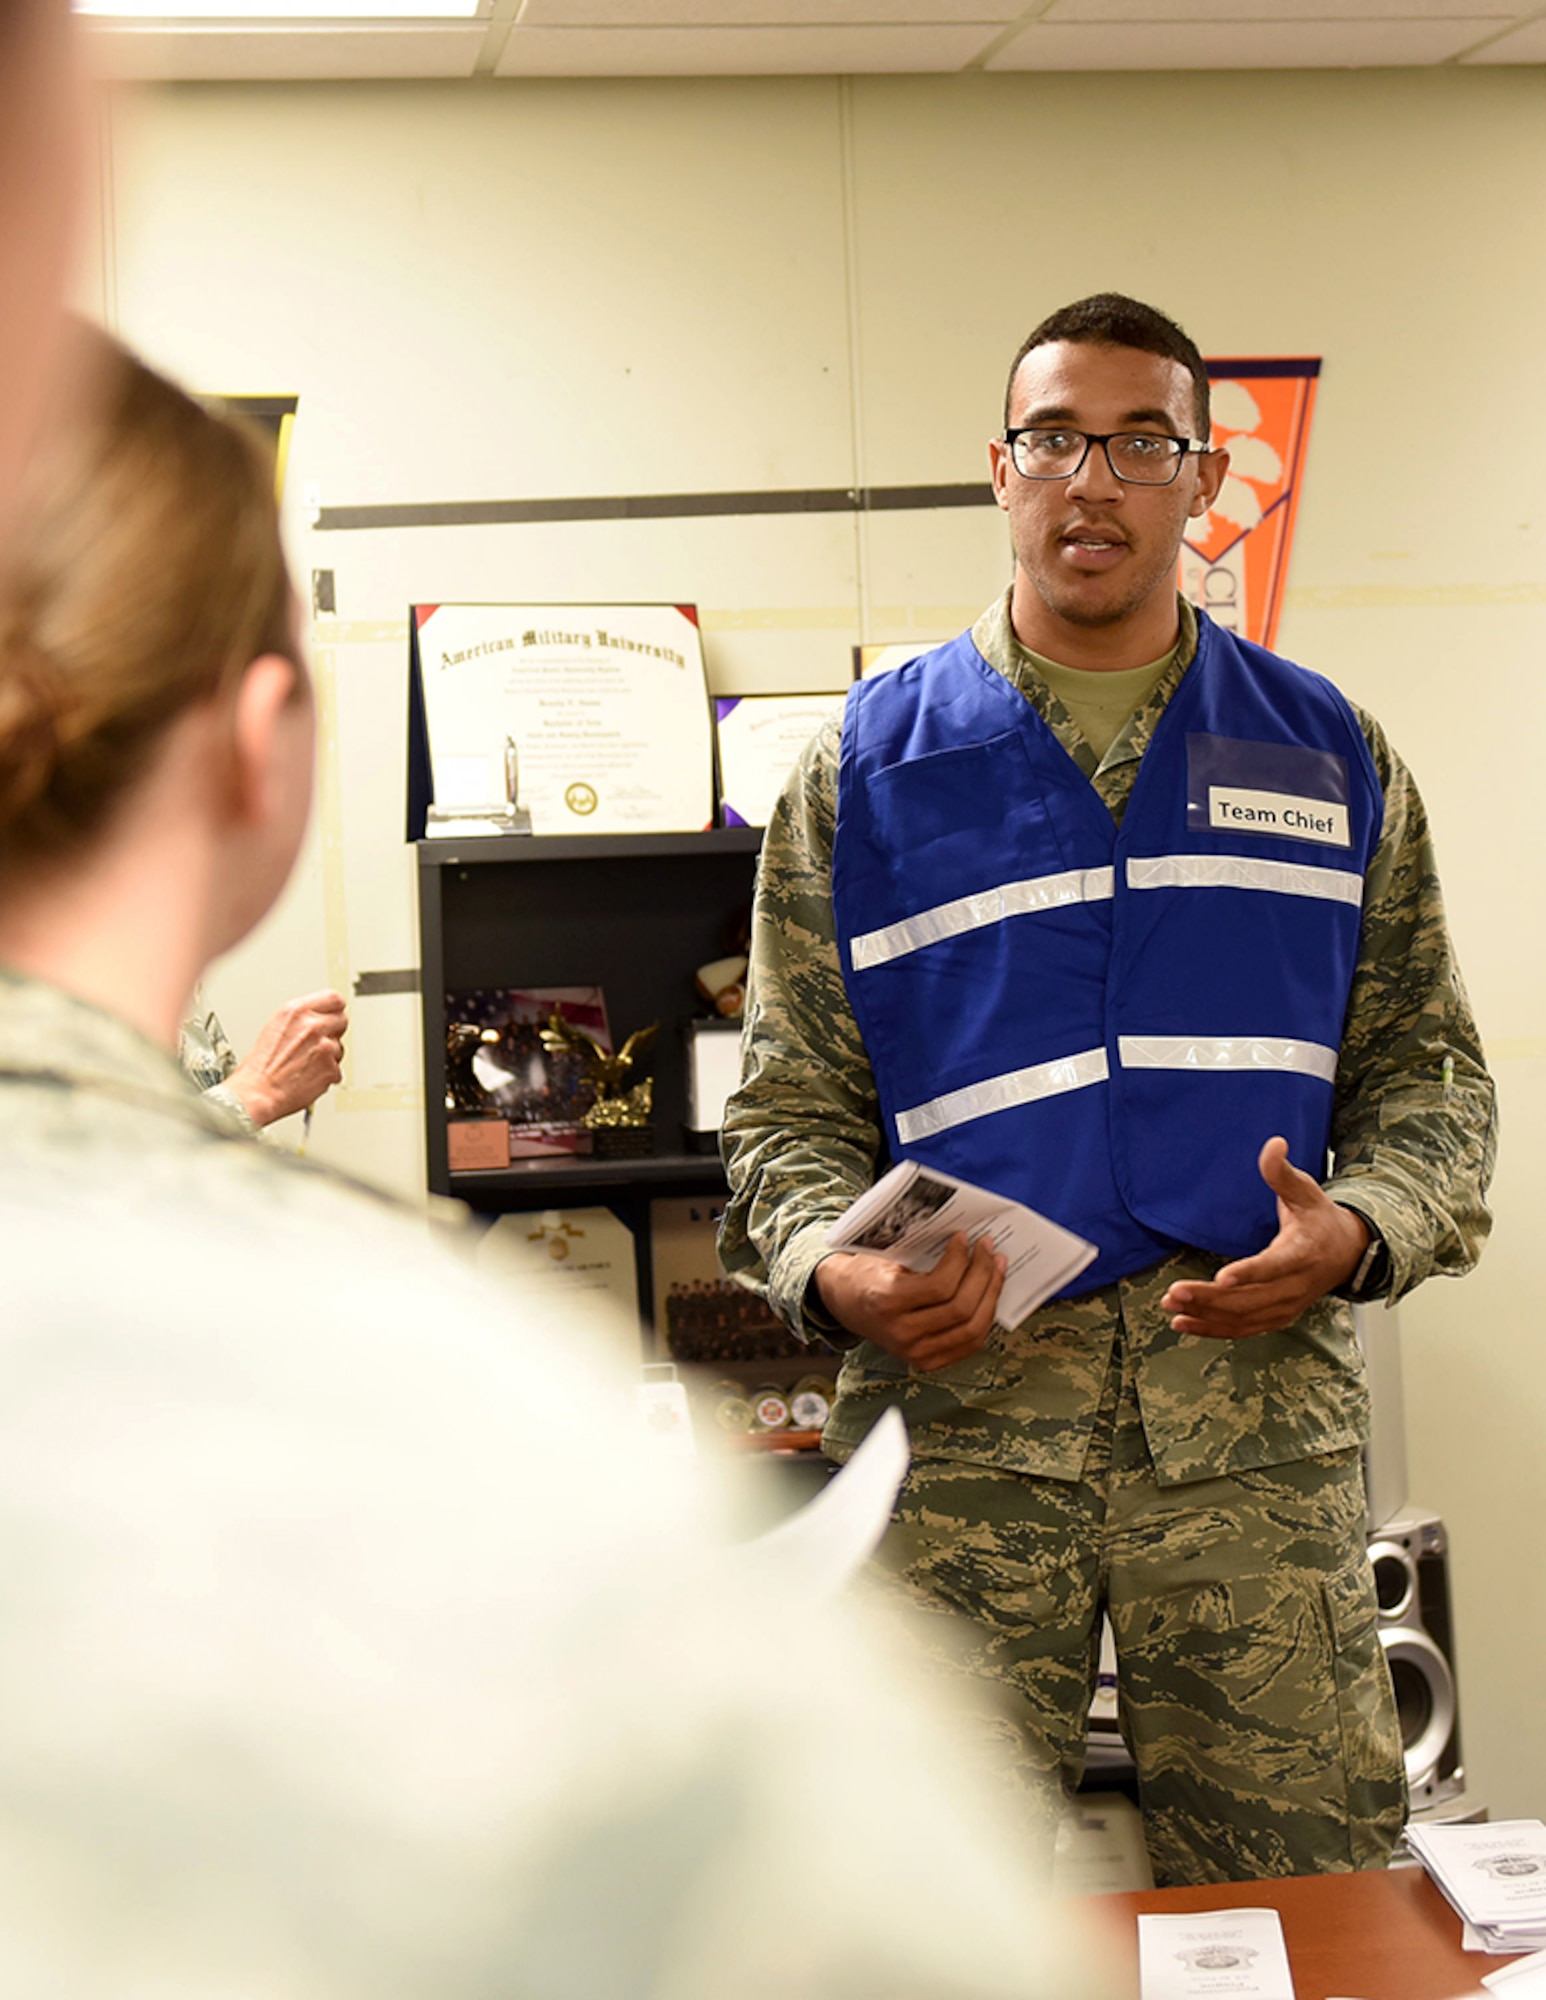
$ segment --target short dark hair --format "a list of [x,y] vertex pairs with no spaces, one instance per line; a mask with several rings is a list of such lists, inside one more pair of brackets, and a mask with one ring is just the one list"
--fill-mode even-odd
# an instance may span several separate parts
[[1062,307],[1041,321],[1023,341],[1013,360],[1006,385],[1004,420],[1008,428],[1015,375],[1027,354],[1041,345],[1062,341],[1127,347],[1172,359],[1186,368],[1193,381],[1197,436],[1205,442],[1210,438],[1210,395],[1206,365],[1194,341],[1178,324],[1152,306],[1115,292],[1102,292]]

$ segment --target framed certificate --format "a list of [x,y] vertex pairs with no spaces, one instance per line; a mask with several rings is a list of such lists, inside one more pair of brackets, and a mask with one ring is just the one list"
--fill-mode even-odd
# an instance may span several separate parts
[[765,826],[787,778],[801,752],[826,721],[843,710],[845,693],[823,694],[772,694],[717,698],[714,704],[719,756],[721,817],[726,826]]
[[699,831],[713,821],[712,732],[700,634],[694,607],[672,605],[438,605],[413,606],[411,640],[410,836]]

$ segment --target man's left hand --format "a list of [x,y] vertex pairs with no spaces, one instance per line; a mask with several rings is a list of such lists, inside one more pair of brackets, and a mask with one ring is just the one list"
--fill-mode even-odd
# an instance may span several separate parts
[[1224,1339],[1238,1339],[1291,1326],[1311,1304],[1350,1280],[1369,1242],[1369,1231],[1358,1216],[1335,1203],[1315,1180],[1289,1163],[1287,1141],[1276,1136],[1265,1143],[1258,1160],[1261,1176],[1277,1197],[1279,1228],[1274,1240],[1259,1254],[1224,1266],[1210,1282],[1180,1281],[1170,1287],[1160,1303],[1178,1332]]

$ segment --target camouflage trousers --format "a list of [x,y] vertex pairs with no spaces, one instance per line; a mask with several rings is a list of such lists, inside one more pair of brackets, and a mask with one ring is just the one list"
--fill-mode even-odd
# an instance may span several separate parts
[[927,1652],[970,1691],[998,1770],[1034,1803],[1046,1835],[1082,1767],[1104,1612],[1110,1619],[1118,1657],[1120,1727],[1136,1765],[1147,1847],[1160,1886],[1383,1867],[1400,1832],[1406,1804],[1402,1743],[1366,1553],[1364,1484],[1357,1450],[1165,1488],[1157,1483],[1119,1340],[1080,1483],[1067,1483],[936,1458],[913,1462],[877,1558],[876,1586],[919,1612]]

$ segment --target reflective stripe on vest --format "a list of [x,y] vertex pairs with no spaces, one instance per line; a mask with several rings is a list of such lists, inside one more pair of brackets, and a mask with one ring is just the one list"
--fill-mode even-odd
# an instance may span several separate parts
[[1317,1043],[1266,1037],[1213,1038],[1202,1037],[1122,1035],[1118,1041],[1119,1060],[1126,1069],[1272,1070],[1316,1077],[1329,1084],[1335,1080],[1338,1051]]
[[1128,887],[1137,890],[1173,888],[1190,889],[1226,888],[1319,898],[1362,907],[1363,878],[1348,871],[1268,859],[1256,859],[1235,855],[1164,855],[1127,860],[1126,877]]
[[[1114,869],[1100,866],[1004,884],[934,907],[888,927],[857,936],[848,942],[853,969],[860,971],[957,936],[1018,916],[1081,902],[1109,900],[1114,892]],[[1230,888],[1314,897],[1361,906],[1363,879],[1344,870],[1233,856],[1168,855],[1128,859],[1125,876],[1130,889],[1193,888]]]
[[913,1143],[991,1113],[1107,1081],[1109,1070],[1107,1050],[1100,1048],[992,1078],[941,1096],[897,1114],[897,1129],[904,1143]]
[[1110,900],[1114,893],[1114,868],[1076,870],[1005,884],[928,909],[901,922],[851,940],[849,948],[854,970],[863,970],[948,939],[1017,916],[1085,901]]

